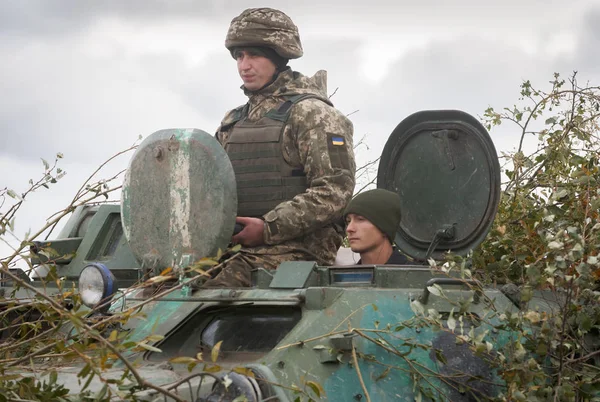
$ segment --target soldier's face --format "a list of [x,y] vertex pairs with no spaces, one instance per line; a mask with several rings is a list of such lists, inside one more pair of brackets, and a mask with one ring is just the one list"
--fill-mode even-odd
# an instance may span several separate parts
[[272,78],[276,71],[276,67],[274,63],[266,57],[254,54],[250,51],[246,50],[238,50],[235,55],[239,74],[243,81],[245,88],[251,91],[255,91],[265,86]]
[[374,250],[381,246],[383,243],[388,241],[387,237],[374,225],[367,219],[359,215],[350,213],[346,217],[346,230],[351,250],[357,253],[365,253],[369,251]]

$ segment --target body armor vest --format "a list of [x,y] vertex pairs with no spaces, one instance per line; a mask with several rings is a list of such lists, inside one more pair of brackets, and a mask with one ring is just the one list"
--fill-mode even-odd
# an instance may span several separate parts
[[283,134],[292,106],[305,99],[320,97],[310,94],[304,94],[284,98],[285,102],[276,109],[272,109],[256,122],[245,121],[248,114],[248,105],[236,109],[232,124],[234,125],[230,133],[225,148],[233,167],[237,184],[238,206],[237,216],[261,217],[281,202],[291,200],[295,195],[305,192],[308,186],[305,174],[302,167],[292,167],[285,161],[283,153]]

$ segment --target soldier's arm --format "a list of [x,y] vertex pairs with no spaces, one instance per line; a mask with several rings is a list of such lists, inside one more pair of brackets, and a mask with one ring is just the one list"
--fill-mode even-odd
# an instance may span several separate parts
[[307,100],[296,105],[290,116],[284,137],[284,147],[288,154],[298,159],[296,162],[302,165],[307,178],[308,187],[307,191],[296,196],[291,200],[280,204],[264,216],[265,221],[264,238],[266,244],[274,245],[307,234],[341,218],[343,211],[353,192],[355,183],[355,164],[353,150],[353,124],[339,112],[317,100]]

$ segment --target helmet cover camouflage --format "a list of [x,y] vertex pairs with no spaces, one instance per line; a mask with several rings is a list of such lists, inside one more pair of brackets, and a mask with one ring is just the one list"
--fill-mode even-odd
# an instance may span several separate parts
[[293,59],[301,57],[303,53],[302,47],[297,26],[293,22],[286,14],[281,11],[270,8],[251,8],[244,11],[232,20],[227,35],[225,43],[226,48],[231,51],[234,47],[253,46],[262,46],[271,48],[282,57],[286,59]]

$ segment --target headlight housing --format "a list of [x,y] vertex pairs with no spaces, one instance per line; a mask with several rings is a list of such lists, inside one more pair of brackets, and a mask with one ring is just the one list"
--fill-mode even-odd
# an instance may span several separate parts
[[93,263],[86,266],[80,273],[78,286],[80,295],[83,303],[88,307],[93,308],[101,303],[106,305],[107,310],[109,306],[109,300],[115,293],[117,289],[114,276],[110,270],[103,264],[99,263]]

